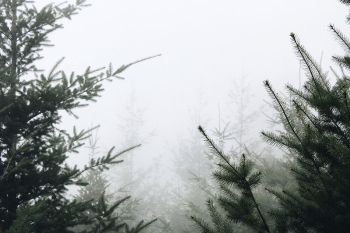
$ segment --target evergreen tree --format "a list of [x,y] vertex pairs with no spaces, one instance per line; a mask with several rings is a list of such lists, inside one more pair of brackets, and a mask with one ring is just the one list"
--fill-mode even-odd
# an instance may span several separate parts
[[[275,92],[268,81],[264,81],[265,86],[281,116],[281,120],[286,130],[277,134],[270,132],[262,132],[262,137],[273,145],[286,149],[293,155],[294,163],[290,165],[290,173],[296,180],[295,187],[266,188],[267,192],[278,200],[278,205],[274,205],[267,211],[262,208],[262,200],[257,200],[256,191],[261,182],[263,174],[255,168],[254,162],[248,159],[243,154],[239,164],[232,163],[227,155],[212,141],[201,127],[198,127],[214,154],[220,157],[219,170],[213,174],[219,183],[222,194],[219,199],[219,205],[225,214],[217,214],[218,208],[209,200],[208,204],[213,224],[206,222],[195,216],[192,218],[202,232],[231,232],[231,224],[241,223],[255,232],[346,232],[350,231],[349,188],[350,169],[349,122],[349,93],[350,84],[347,72],[350,68],[350,41],[337,29],[333,25],[329,25],[331,30],[344,49],[346,54],[342,56],[334,56],[333,60],[339,65],[340,75],[332,69],[336,79],[335,85],[331,85],[325,72],[323,72],[319,64],[308,54],[295,35],[291,33],[291,39],[297,54],[302,60],[308,79],[300,90],[288,85],[287,89],[291,96],[293,105],[289,108],[287,103]],[[349,6],[350,1],[341,1]]]
[[[93,209],[99,213],[98,220],[103,229],[111,229],[111,213],[117,208],[120,203],[113,203],[110,207],[106,204],[103,194],[99,199],[99,203],[95,208],[90,201],[79,202],[65,198],[68,185],[87,185],[81,179],[81,174],[92,168],[106,169],[110,165],[118,163],[117,157],[126,151],[130,151],[133,147],[113,155],[113,148],[104,156],[96,160],[92,159],[89,165],[80,170],[76,167],[69,167],[65,162],[69,153],[76,152],[79,147],[83,145],[82,141],[89,136],[90,131],[83,131],[77,132],[74,127],[73,136],[56,127],[61,119],[58,110],[63,110],[75,116],[73,112],[75,108],[86,106],[89,101],[95,101],[103,89],[101,84],[106,80],[111,80],[130,66],[138,62],[131,63],[116,70],[110,65],[108,69],[95,69],[87,68],[83,74],[79,75],[72,74],[68,76],[65,72],[58,70],[58,66],[63,59],[59,61],[47,75],[40,74],[34,62],[42,57],[39,53],[43,46],[49,46],[48,34],[63,26],[58,21],[64,18],[70,18],[86,5],[85,0],[77,0],[75,4],[61,5],[49,4],[39,11],[32,5],[33,1],[21,0],[2,0],[0,4],[0,156],[0,226],[1,232],[71,232],[66,228],[82,224],[91,224],[94,220],[85,215],[86,211]],[[149,224],[141,223],[131,230],[126,226],[125,231],[130,232],[136,232]]]
[[[139,97],[137,96],[135,87],[132,87],[128,102],[124,106],[125,114],[118,112],[119,121],[118,124],[118,129],[123,135],[122,147],[129,147],[133,145],[142,143],[143,144],[148,143],[150,139],[156,135],[156,130],[153,130],[145,135],[141,133],[141,131],[145,124],[144,116],[146,109],[139,106]],[[121,164],[125,167],[124,171],[126,171],[122,174],[123,185],[126,185],[129,193],[132,188],[132,184],[136,179],[139,176],[144,176],[144,174],[138,174],[138,176],[135,176],[137,173],[134,168],[135,164],[134,157],[137,150],[133,150],[128,152],[123,164]]]
[[[124,221],[129,222],[144,219],[153,219],[156,205],[160,204],[160,199],[156,199],[157,193],[155,188],[149,186],[154,186],[154,182],[147,182],[147,179],[149,179],[159,167],[159,163],[155,160],[151,167],[146,169],[143,167],[135,169],[136,164],[135,157],[141,152],[141,148],[126,153],[125,158],[120,167],[112,169],[110,173],[113,180],[112,187],[115,192],[126,197],[131,195],[132,197],[126,204],[121,207],[120,216]],[[156,129],[144,134],[142,131],[146,123],[144,116],[146,109],[141,107],[139,97],[137,94],[136,88],[133,83],[127,102],[125,103],[123,112],[118,112],[118,129],[123,137],[121,144],[123,148],[142,143],[143,146],[148,143],[156,134]]]
[[[78,195],[74,196],[74,199],[78,202],[91,201],[92,208],[84,213],[90,218],[93,219],[98,219],[95,217],[99,214],[92,210],[96,209],[99,204],[100,197],[104,195],[104,200],[106,204],[111,205],[111,194],[106,194],[106,190],[109,185],[109,183],[104,173],[97,169],[91,169],[81,176],[82,181],[87,183],[87,185],[81,187],[78,191]],[[94,136],[90,131],[89,142],[89,160],[95,159],[99,152],[98,150],[97,143],[99,138],[97,136],[98,130],[97,128]],[[94,224],[87,225],[80,225],[70,229],[75,232],[81,232],[84,230],[86,231],[92,229]],[[120,220],[120,218],[114,218],[111,220],[116,222],[114,230],[116,231],[120,229],[124,224]],[[95,224],[99,221],[95,220]]]
[[[226,154],[230,158],[229,162],[238,162],[241,154],[244,153],[247,159],[252,160],[256,166],[264,175],[261,181],[261,186],[255,189],[255,195],[257,199],[261,201],[261,207],[262,211],[268,211],[272,205],[276,205],[276,200],[270,195],[266,195],[266,191],[262,187],[275,187],[279,185],[286,186],[290,186],[292,182],[286,174],[288,169],[283,161],[274,157],[270,147],[259,148],[259,140],[248,138],[251,128],[264,108],[264,106],[260,106],[258,110],[251,110],[251,101],[253,97],[250,86],[247,82],[247,75],[243,74],[238,80],[234,79],[228,93],[229,100],[227,106],[227,113],[229,113],[226,117],[222,117],[221,109],[219,104],[219,126],[212,131],[213,139],[219,143],[216,144],[218,149]],[[255,232],[240,223],[228,227],[235,232]],[[217,196],[211,198],[207,205],[209,212],[215,209],[218,214],[213,214],[219,218],[220,209],[216,209],[215,204]],[[215,164],[220,163],[220,155],[218,158],[215,153],[208,153],[208,155]],[[198,216],[194,211],[192,215]],[[223,190],[216,193],[222,194]]]
[[[172,180],[173,191],[170,196],[169,207],[172,211],[170,211],[165,215],[170,223],[170,227],[173,232],[193,232],[194,230],[192,224],[188,219],[192,212],[209,219],[209,216],[205,216],[206,210],[204,203],[206,199],[213,196],[211,184],[211,162],[209,158],[203,158],[203,156],[206,152],[206,147],[200,135],[195,131],[189,129],[189,137],[181,137],[179,140],[179,146],[175,149],[169,149],[173,156],[171,168],[174,173]],[[194,126],[199,124],[204,125],[209,124],[210,119],[207,111],[208,103],[205,99],[205,94],[201,87],[197,92],[197,104],[191,109],[194,109],[190,112],[191,126]]]
[[[177,229],[176,232],[192,232],[194,230],[190,223],[184,225],[183,223],[190,215],[194,215],[206,221],[210,220],[210,216],[206,214],[207,208],[212,209],[213,204],[217,199],[219,194],[216,184],[212,182],[210,174],[215,169],[214,165],[221,161],[212,153],[208,153],[201,139],[198,134],[191,134],[191,139],[185,139],[181,144],[179,152],[176,156],[174,169],[181,181],[181,191],[180,202],[186,203],[186,207],[177,215],[182,214],[182,218],[176,219],[182,224],[179,224],[183,229]],[[285,177],[281,175],[283,169],[277,169],[279,162],[271,156],[267,160],[262,157],[270,154],[266,147],[260,152],[258,152],[256,141],[247,139],[249,125],[253,124],[257,117],[259,111],[249,111],[251,107],[250,101],[252,97],[250,86],[247,83],[247,75],[242,75],[241,78],[232,82],[233,84],[228,93],[229,100],[227,108],[229,116],[225,117],[226,114],[221,112],[220,105],[218,105],[219,125],[211,133],[218,143],[218,148],[223,151],[228,150],[231,161],[236,161],[240,153],[244,152],[250,158],[257,162],[263,168],[263,172],[270,177],[277,175],[281,181],[287,183]],[[193,123],[200,123],[199,119],[203,118],[203,111],[205,106],[202,103],[199,108],[195,108],[194,114]],[[266,190],[259,190],[258,196],[266,201],[266,207],[273,202],[273,198],[266,198]],[[237,224],[230,227],[235,232],[251,232],[246,227]],[[211,198],[209,206],[205,206],[205,199]],[[199,169],[196,165],[198,164],[206,164]],[[254,150],[247,149],[254,144]],[[174,218],[171,225],[176,226]],[[176,208],[180,205],[175,202]],[[189,164],[186,168],[183,164]],[[207,158],[203,159],[204,153]],[[202,94],[200,99],[203,99],[203,92]],[[263,183],[268,182],[267,178]],[[278,179],[274,179],[274,183]],[[245,144],[249,142],[248,146]]]
[[[82,181],[89,183],[85,186],[81,187],[78,191],[78,195],[73,198],[78,201],[91,200],[93,199],[96,205],[99,198],[105,192],[109,185],[109,183],[106,176],[101,170],[97,169],[91,169],[81,176]],[[94,136],[91,131],[88,139],[89,141],[89,146],[87,147],[89,150],[89,160],[93,159],[95,160],[99,153],[97,144],[99,139],[97,136],[98,134],[98,130],[97,128]],[[111,203],[109,202],[105,196],[106,203]],[[120,159],[118,162],[122,162]]]
[[[224,140],[229,140],[234,142],[231,144],[230,153],[234,155],[238,155],[242,154],[246,146],[252,146],[257,144],[257,142],[247,138],[251,130],[252,126],[259,117],[261,115],[258,113],[263,111],[264,106],[260,106],[258,110],[251,111],[251,101],[254,96],[250,85],[249,80],[248,74],[245,74],[243,70],[241,77],[232,81],[232,87],[229,89],[228,94],[227,112],[226,117],[222,120],[225,125],[224,130],[226,129],[227,133],[223,130],[223,135],[226,135]],[[216,130],[218,134],[220,131]]]
[[[290,170],[298,182],[297,190],[285,190],[281,192],[267,189],[279,199],[282,208],[271,211],[272,216],[276,218],[276,223],[279,230],[326,232],[342,232],[350,230],[350,215],[348,194],[350,194],[349,181],[350,156],[348,142],[349,130],[349,100],[348,93],[350,85],[349,78],[344,69],[348,68],[349,49],[345,50],[346,56],[333,56],[334,61],[338,63],[341,70],[341,76],[334,72],[337,80],[334,86],[330,84],[326,74],[299,42],[296,36],[292,32],[291,37],[298,55],[302,58],[309,79],[304,85],[302,91],[290,86],[286,87],[294,98],[293,103],[295,110],[298,114],[298,118],[303,128],[298,130],[298,125],[288,119],[291,117],[284,112],[285,103],[279,99],[269,82],[265,80],[265,84],[276,105],[284,115],[284,124],[289,127],[292,132],[287,134],[276,135],[272,133],[263,132],[263,136],[270,142],[293,151],[296,157],[296,163]],[[344,48],[350,48],[350,42],[332,24],[330,27]]]
[[199,129],[208,143],[212,153],[218,156],[221,162],[217,165],[221,168],[213,174],[214,176],[219,183],[221,192],[218,201],[221,207],[225,210],[227,217],[222,214],[218,208],[214,206],[213,202],[209,199],[207,203],[209,212],[214,226],[212,226],[202,219],[196,216],[191,216],[192,220],[198,224],[202,232],[232,232],[233,228],[232,223],[238,223],[250,226],[254,230],[260,232],[268,231],[268,226],[253,192],[253,189],[261,182],[261,172],[253,171],[253,163],[251,160],[247,160],[243,153],[239,166],[230,162],[230,157],[225,154],[209,137],[200,125]]

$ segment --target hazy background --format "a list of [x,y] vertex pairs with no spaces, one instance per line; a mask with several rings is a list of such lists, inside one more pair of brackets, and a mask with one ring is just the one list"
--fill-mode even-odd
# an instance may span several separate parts
[[[325,70],[329,68],[331,55],[342,52],[328,29],[330,22],[347,34],[348,28],[345,21],[348,11],[346,7],[337,0],[258,0],[249,1],[225,0],[214,1],[202,0],[179,0],[175,1],[153,0],[89,0],[92,6],[84,9],[70,21],[64,20],[64,28],[53,33],[50,38],[55,47],[44,49],[44,59],[37,64],[48,71],[61,57],[66,57],[60,68],[68,72],[83,73],[88,66],[95,68],[106,66],[112,61],[114,68],[152,55],[161,54],[161,56],[141,63],[131,67],[121,75],[126,80],[116,80],[104,84],[105,90],[97,103],[92,103],[87,107],[75,111],[79,119],[64,114],[61,127],[71,132],[74,125],[80,130],[99,124],[100,149],[103,153],[115,145],[118,150],[123,149],[121,143],[123,139],[118,127],[133,89],[138,98],[137,105],[145,110],[143,118],[145,122],[140,133],[145,136],[156,128],[157,134],[141,147],[135,160],[141,167],[153,166],[151,158],[160,155],[166,165],[172,159],[167,148],[176,147],[179,139],[188,136],[189,129],[196,131],[197,125],[190,124],[190,112],[198,103],[198,90],[203,91],[208,102],[206,111],[211,119],[210,127],[216,127],[218,123],[218,103],[224,113],[227,100],[227,94],[232,81],[246,75],[251,85],[253,110],[269,99],[263,86],[263,80],[269,79],[276,90],[283,91],[287,82],[299,87],[299,78],[306,80],[302,71],[300,77],[300,64],[291,45],[289,34],[293,32],[297,34],[303,44],[316,60],[320,60],[323,53],[322,64]],[[82,149],[80,154],[72,154],[68,163],[82,166],[88,162],[87,149]],[[265,127],[266,118],[262,115],[252,127],[251,136],[258,138],[258,132]],[[38,8],[50,2],[46,0],[36,0]]]

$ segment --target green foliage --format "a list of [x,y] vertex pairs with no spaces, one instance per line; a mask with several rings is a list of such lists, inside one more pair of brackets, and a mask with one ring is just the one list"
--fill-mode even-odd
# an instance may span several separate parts
[[[96,155],[99,154],[97,144],[98,140],[97,131],[94,137],[91,132],[89,139],[89,153],[91,169],[87,170],[85,174],[83,174],[82,179],[84,185],[78,191],[79,194],[74,197],[75,200],[80,203],[88,201],[90,204],[90,208],[85,211],[84,214],[91,222],[90,224],[81,224],[69,229],[74,232],[83,232],[87,233],[100,232],[120,232],[125,231],[129,227],[125,221],[129,217],[121,213],[131,198],[128,196],[121,198],[111,194],[106,194],[109,183],[106,177],[103,173],[103,170],[97,170],[93,167],[100,159],[95,160]],[[123,152],[129,151],[128,149]]]
[[[117,214],[121,220],[129,224],[143,220],[147,222],[157,218],[156,214],[161,206],[164,204],[159,180],[160,175],[159,171],[159,159],[153,159],[152,166],[146,169],[143,167],[135,168],[136,160],[142,154],[142,148],[132,150],[125,154],[124,160],[121,166],[115,167],[108,173],[113,181],[110,188],[116,199],[130,195],[133,196],[118,209]],[[118,111],[118,119],[117,123],[120,135],[122,136],[121,147],[129,147],[138,143],[147,144],[156,133],[156,129],[146,133],[142,132],[146,122],[144,116],[146,109],[140,106],[140,100],[135,87],[132,87],[129,97],[123,108],[124,111]],[[151,224],[153,225],[147,229],[146,232],[154,232],[155,224]]]
[[104,194],[102,194],[96,206],[93,206],[92,210],[96,213],[95,219],[98,220],[94,223],[90,232],[96,232],[100,229],[102,229],[105,231],[113,231],[117,232],[126,224],[124,223],[119,223],[119,225],[117,221],[119,217],[113,216],[113,214],[118,206],[126,200],[130,198],[131,197],[128,197],[121,199],[110,207],[108,209],[108,207],[104,199]]
[[[172,155],[172,169],[174,173],[174,177],[171,184],[167,184],[172,186],[172,191],[169,196],[167,203],[169,211],[165,211],[164,216],[169,223],[169,232],[193,232],[196,230],[191,222],[188,220],[191,214],[206,220],[210,219],[209,214],[206,214],[206,209],[205,201],[208,197],[215,199],[215,195],[213,191],[211,175],[212,170],[210,154],[206,154],[206,146],[201,137],[195,130],[188,129],[189,137],[180,136],[177,148],[169,148]],[[201,89],[197,89],[197,102],[190,114],[191,125],[196,125],[200,124],[205,125],[210,122],[207,112],[207,101],[205,101],[205,92]],[[203,154],[208,155],[203,159]]]
[[80,0],[76,1],[76,4],[69,4],[64,6],[61,4],[55,5],[52,3],[48,4],[39,11],[33,6],[28,6],[28,4],[33,3],[33,1],[23,0],[12,1],[8,0],[0,1],[1,12],[0,10],[0,48],[1,52],[0,61],[1,67],[7,67],[12,66],[12,69],[19,77],[29,71],[36,71],[37,69],[33,62],[42,58],[39,53],[44,46],[53,46],[48,39],[48,34],[62,27],[62,24],[58,23],[62,18],[66,18],[70,19],[72,15],[76,15],[81,8],[87,7],[86,0]]
[[200,231],[200,232],[207,233],[214,233],[218,232],[223,233],[229,233],[234,232],[234,228],[232,223],[229,219],[224,217],[217,209],[214,205],[210,198],[207,202],[207,207],[214,225],[214,227],[211,226],[202,219],[195,216],[191,216],[191,218],[197,225]]
[[[144,59],[122,66],[115,71],[110,64],[108,68],[92,69],[88,67],[85,72],[79,75],[72,74],[68,76],[58,68],[63,59],[57,62],[50,72],[46,75],[40,72],[33,62],[42,58],[39,53],[43,46],[48,46],[48,34],[63,26],[57,22],[64,17],[69,19],[83,7],[87,5],[85,0],[77,0],[75,4],[49,4],[39,11],[32,5],[33,1],[19,0],[5,0],[0,2],[0,158],[0,231],[5,232],[71,232],[66,228],[82,224],[93,224],[93,220],[84,214],[92,207],[91,200],[82,202],[72,201],[65,197],[68,185],[87,185],[81,179],[82,173],[91,169],[105,170],[110,166],[119,162],[118,156],[134,148],[132,147],[119,153],[113,154],[113,147],[106,156],[93,160],[81,170],[76,167],[71,168],[65,162],[69,153],[76,153],[92,130],[78,132],[74,127],[72,135],[55,127],[62,121],[58,110],[63,110],[77,117],[73,112],[74,108],[86,106],[89,101],[96,101],[103,89],[101,84],[105,81],[110,81],[114,78],[120,79],[119,74],[132,65],[150,58]],[[106,229],[117,229],[117,225],[113,225],[113,217],[109,215],[119,204],[106,205],[103,195],[99,200],[99,207],[95,209],[105,221],[99,223]]]
[[[350,70],[350,41],[332,25],[330,27],[346,53],[344,56],[334,56],[333,59],[339,67],[341,74],[331,69],[336,78],[336,83],[332,86],[320,66],[307,52],[292,32],[291,39],[297,54],[303,63],[308,79],[300,90],[290,86],[286,86],[291,99],[290,103],[275,92],[268,80],[263,82],[273,101],[273,106],[278,112],[285,131],[281,131],[277,134],[270,132],[262,132],[263,138],[273,145],[286,150],[292,156],[283,165],[295,179],[290,185],[283,185],[280,180],[273,177],[263,166],[265,161],[260,159],[256,161],[256,165],[243,155],[238,165],[232,164],[230,158],[207,135],[203,129],[199,128],[213,154],[221,158],[221,162],[217,165],[220,169],[213,174],[220,185],[221,192],[218,202],[226,217],[219,216],[214,208],[208,211],[212,214],[212,225],[193,217],[202,232],[230,232],[216,226],[223,226],[224,221],[235,224],[241,223],[255,232],[347,232],[350,227],[349,197],[350,193],[350,158],[350,124],[349,98],[350,78],[346,71]],[[278,203],[273,202],[269,208],[265,208],[261,198],[257,191],[263,181],[268,184],[275,184],[275,187],[267,187],[266,190]]]
[[146,223],[145,223],[142,221],[134,227],[130,229],[127,224],[125,227],[125,233],[136,233],[141,231],[150,225],[157,220],[155,219],[150,221]]
[[17,211],[18,217],[13,223],[8,231],[5,231],[9,233],[22,232],[32,232],[33,227],[34,229],[34,224],[39,221],[45,216],[46,212],[43,208],[42,208],[45,201],[45,200],[39,202],[35,205],[28,205],[20,206]]
[[[299,113],[298,119],[302,125],[301,130],[297,128],[286,113],[284,104],[275,93],[270,84],[266,80],[265,85],[276,104],[285,116],[285,125],[290,128],[291,132],[288,136],[271,134],[263,132],[264,137],[269,141],[296,153],[297,160],[291,170],[298,183],[297,190],[286,190],[280,191],[268,190],[280,200],[282,210],[274,210],[271,215],[276,218],[276,224],[295,231],[336,232],[341,232],[349,228],[349,203],[347,197],[350,193],[349,188],[349,145],[348,141],[349,131],[348,92],[350,85],[348,77],[342,69],[347,66],[346,59],[347,55],[342,58],[335,55],[334,60],[341,66],[342,76],[338,78],[334,86],[331,86],[325,74],[319,66],[300,44],[295,35],[290,34],[295,48],[302,60],[309,78],[302,90],[297,90],[293,87],[287,86],[288,91],[292,94],[295,111]],[[348,46],[350,45],[343,35],[331,26],[338,39]]]
[[[253,193],[253,189],[259,185],[261,180],[261,173],[253,170],[253,165],[252,161],[246,159],[244,153],[238,166],[230,162],[230,158],[211,140],[201,126],[199,126],[199,130],[207,142],[212,154],[216,155],[221,159],[218,165],[220,169],[214,173],[214,178],[219,182],[221,192],[218,199],[219,205],[226,211],[228,220],[223,220],[218,214],[215,208],[213,208],[210,200],[209,199],[208,204],[212,219],[216,227],[217,232],[230,232],[225,230],[224,231],[224,226],[231,230],[230,221],[248,226],[260,232],[269,232],[269,228],[259,206],[259,205]],[[204,231],[210,226],[202,223],[201,226]],[[200,220],[193,216],[192,219],[200,224]]]

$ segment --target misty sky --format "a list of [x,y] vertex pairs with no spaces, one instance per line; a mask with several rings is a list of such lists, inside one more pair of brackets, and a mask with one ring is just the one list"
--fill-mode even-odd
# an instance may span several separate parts
[[[118,114],[122,114],[133,88],[139,99],[139,107],[147,109],[145,113],[145,133],[157,127],[158,135],[144,148],[150,156],[161,154],[166,141],[171,146],[176,146],[178,138],[186,135],[189,128],[194,127],[189,120],[190,111],[198,102],[198,89],[204,90],[213,127],[217,121],[218,104],[224,108],[231,81],[247,74],[254,96],[252,100],[256,106],[263,104],[263,99],[269,100],[262,83],[264,79],[269,79],[276,90],[282,91],[287,82],[299,86],[299,60],[296,56],[290,40],[289,33],[293,32],[297,34],[302,43],[318,62],[323,52],[322,66],[328,71],[331,55],[342,52],[327,26],[332,23],[346,34],[348,28],[346,24],[347,8],[337,0],[255,0],[251,1],[223,0],[218,1],[198,0],[179,0],[175,1],[153,0],[89,0],[92,6],[83,10],[70,21],[63,20],[64,28],[53,33],[50,38],[55,47],[44,49],[44,59],[37,65],[48,71],[62,57],[66,58],[60,67],[67,72],[83,73],[86,67],[98,68],[112,63],[115,68],[142,58],[158,54],[163,55],[131,67],[121,75],[125,80],[115,80],[111,83],[104,83],[105,90],[98,102],[74,112],[80,117],[78,121],[71,116],[64,116],[62,126],[70,132],[75,124],[79,130],[88,128],[92,123],[102,125],[99,131],[101,151],[107,150],[113,146],[120,149],[121,136],[118,132]],[[83,152],[69,161],[73,163],[86,163],[88,157]],[[38,8],[49,1],[41,0],[36,2]],[[254,129],[257,133],[264,124],[258,124]],[[300,77],[305,80],[304,74]],[[264,118],[258,120],[263,122]]]

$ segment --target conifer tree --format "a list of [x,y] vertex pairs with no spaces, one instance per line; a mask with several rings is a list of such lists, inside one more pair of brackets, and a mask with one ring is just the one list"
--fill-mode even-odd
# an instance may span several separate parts
[[237,79],[233,79],[232,83],[232,87],[228,90],[228,95],[227,111],[226,118],[222,119],[225,124],[225,128],[227,128],[227,133],[226,140],[230,140],[234,142],[231,144],[230,153],[235,155],[239,155],[243,153],[245,147],[251,144],[256,144],[256,141],[251,141],[247,136],[250,132],[252,126],[259,117],[259,112],[263,111],[264,106],[260,106],[258,110],[251,111],[252,106],[251,102],[254,96],[249,81],[249,76],[242,71],[241,77]]
[[[297,89],[291,86],[286,87],[292,99],[292,107],[287,104],[276,92],[268,81],[263,82],[281,116],[281,120],[286,130],[278,134],[271,132],[262,132],[263,138],[273,145],[286,149],[292,154],[294,162],[289,168],[290,175],[294,177],[296,181],[294,188],[283,187],[277,188],[266,187],[266,191],[278,200],[278,205],[272,205],[269,211],[262,208],[262,201],[257,199],[256,190],[261,183],[263,175],[256,167],[254,163],[243,154],[239,164],[232,163],[227,155],[211,140],[201,126],[199,129],[214,154],[220,157],[219,170],[214,173],[215,178],[219,182],[222,193],[218,200],[219,208],[210,201],[208,201],[209,212],[212,216],[212,223],[208,223],[195,216],[192,217],[202,232],[232,232],[231,224],[241,223],[255,232],[348,232],[350,228],[349,190],[350,166],[349,126],[350,115],[349,96],[350,80],[348,72],[350,68],[350,41],[337,29],[333,25],[329,25],[331,30],[346,52],[344,56],[334,56],[333,59],[340,69],[340,73],[331,69],[336,79],[335,85],[331,85],[326,74],[300,43],[295,34],[291,33],[291,39],[297,54],[301,58],[308,78],[301,89]],[[350,6],[350,1],[340,1],[346,4]],[[223,210],[224,214],[218,213],[218,208]]]
[[[178,148],[174,148],[169,149],[172,154],[172,169],[174,173],[172,180],[173,191],[171,193],[169,203],[170,212],[165,215],[170,223],[170,227],[173,232],[193,232],[194,230],[191,222],[188,221],[189,216],[194,213],[201,216],[209,218],[205,216],[206,208],[204,202],[209,196],[213,197],[212,188],[210,183],[211,171],[211,162],[209,158],[202,158],[206,151],[206,146],[201,137],[196,131],[189,129],[189,137],[180,137]],[[206,125],[211,121],[207,111],[208,103],[205,98],[205,93],[201,87],[197,91],[197,104],[191,109],[193,109],[190,113],[191,125]]]
[[[219,104],[219,126],[212,131],[212,136],[217,143],[217,149],[223,152],[230,158],[229,162],[235,162],[239,161],[239,157],[243,152],[248,160],[252,160],[256,166],[264,175],[261,181],[261,186],[255,189],[255,195],[257,199],[261,201],[261,207],[262,211],[270,210],[271,205],[276,204],[276,200],[270,195],[266,195],[266,191],[261,187],[275,187],[281,183],[283,187],[292,185],[290,179],[285,175],[287,169],[283,161],[275,158],[272,153],[270,147],[259,148],[259,141],[255,139],[253,140],[247,137],[249,130],[257,119],[264,107],[260,105],[259,110],[251,110],[251,101],[253,97],[250,86],[247,82],[247,75],[243,75],[238,79],[233,80],[233,85],[228,92],[229,100],[227,106],[227,112],[229,113],[226,117],[222,117],[221,109]],[[213,217],[214,215],[210,211],[214,210],[218,212],[215,216],[219,217],[221,211],[215,207],[216,196],[212,196],[210,201],[207,204],[207,208]],[[228,227],[235,232],[255,232],[240,223]],[[220,156],[214,153],[207,153],[214,165],[220,162]],[[199,217],[194,211],[192,215]],[[216,193],[223,193],[217,190]]]
[[[116,70],[111,67],[96,69],[87,68],[81,75],[69,75],[58,69],[61,59],[47,74],[41,73],[35,65],[35,61],[42,58],[40,54],[42,47],[49,45],[48,35],[63,26],[58,22],[65,17],[69,19],[83,7],[87,5],[85,0],[77,0],[75,4],[49,4],[39,11],[32,5],[33,1],[23,0],[2,0],[0,4],[0,231],[5,232],[71,232],[66,228],[82,224],[92,224],[92,219],[85,215],[86,211],[92,208],[91,201],[79,202],[70,200],[66,198],[67,185],[86,185],[81,179],[82,173],[92,168],[105,169],[109,166],[118,163],[117,157],[121,154],[132,149],[134,147],[113,155],[113,148],[104,156],[96,160],[91,160],[89,165],[80,170],[76,167],[69,167],[65,162],[69,153],[75,153],[89,135],[90,131],[83,130],[79,132],[74,128],[72,135],[56,127],[61,119],[58,110],[64,110],[74,116],[73,109],[87,105],[89,101],[95,101],[103,90],[102,83],[113,78],[119,78],[118,74],[139,61],[123,66]],[[94,210],[100,214],[98,218],[103,229],[110,229],[111,214],[120,203],[114,203],[110,206],[106,205],[103,194]],[[128,232],[136,232],[149,224],[139,223],[135,229],[124,228]]]
[[[105,203],[109,205],[112,204],[110,198],[111,195],[106,193],[106,190],[109,185],[108,181],[105,174],[101,171],[97,169],[91,169],[81,176],[82,181],[87,183],[87,185],[81,187],[78,191],[78,195],[74,196],[74,199],[78,202],[91,201],[91,208],[84,212],[88,217],[95,220],[95,224],[83,225],[76,226],[70,229],[75,232],[80,232],[90,230],[98,224],[97,217],[98,213],[93,211],[99,204],[100,197],[103,196]],[[96,157],[99,153],[97,143],[99,139],[97,136],[98,132],[97,128],[94,136],[91,131],[88,140],[89,138],[89,160],[96,159]],[[113,226],[113,231],[118,231],[124,225],[120,218],[112,218],[111,221],[117,222]]]
[[278,230],[308,231],[323,232],[343,232],[350,229],[350,214],[348,197],[350,193],[349,184],[350,153],[348,144],[349,132],[349,100],[348,93],[350,85],[347,73],[350,43],[346,37],[331,24],[330,28],[345,49],[346,56],[334,56],[333,60],[340,66],[341,76],[332,69],[333,73],[336,77],[336,83],[332,86],[329,82],[327,75],[303,47],[296,36],[292,32],[291,37],[297,53],[302,59],[308,78],[301,91],[291,86],[287,86],[287,89],[293,97],[293,106],[303,129],[299,129],[285,112],[285,103],[279,99],[269,82],[265,80],[265,85],[269,93],[284,116],[284,124],[289,127],[291,132],[287,134],[276,135],[272,133],[262,132],[263,136],[271,143],[281,147],[287,148],[296,155],[296,163],[291,167],[291,171],[297,181],[297,190],[287,190],[279,191],[266,189],[280,200],[281,208],[271,211],[271,215],[275,217]]
[[[93,199],[96,204],[100,196],[105,192],[109,185],[109,183],[106,176],[103,172],[98,169],[91,169],[84,173],[81,178],[83,181],[88,183],[88,185],[81,187],[78,191],[78,195],[74,199],[78,201],[89,200]],[[93,159],[96,160],[99,153],[97,144],[99,140],[98,135],[98,129],[95,130],[95,136],[91,131],[88,140],[89,146],[87,147],[89,150],[89,160]],[[111,203],[109,202],[105,196],[106,203]],[[117,161],[122,163],[122,160]]]
[[[121,207],[120,216],[125,222],[132,222],[136,220],[149,220],[153,219],[156,211],[156,206],[161,203],[161,197],[157,191],[159,186],[153,187],[157,181],[146,182],[152,177],[159,167],[158,161],[154,161],[151,167],[144,169],[144,167],[134,169],[137,164],[136,159],[145,159],[140,157],[142,152],[142,148],[135,150],[133,150],[125,154],[125,158],[120,167],[114,167],[109,174],[114,181],[111,185],[111,187],[115,192],[122,196],[133,196]],[[122,111],[118,113],[118,129],[121,134],[123,139],[121,142],[122,148],[126,148],[136,144],[140,144],[145,145],[157,134],[155,129],[145,132],[146,121],[144,117],[147,109],[140,105],[140,97],[138,96],[136,87],[132,84],[131,91]]]

